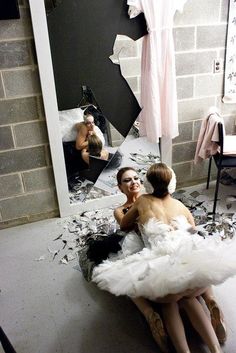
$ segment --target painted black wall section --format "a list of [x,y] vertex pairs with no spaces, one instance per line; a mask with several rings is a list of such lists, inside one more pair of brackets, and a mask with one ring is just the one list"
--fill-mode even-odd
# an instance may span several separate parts
[[112,63],[109,57],[113,52],[113,46],[117,34],[123,34],[128,36],[135,40],[146,34],[146,24],[143,14],[134,19],[130,20],[128,16],[128,7],[125,0],[63,0],[61,4],[52,11],[47,17],[54,72],[59,110],[75,108],[81,100],[81,86],[86,85],[91,88],[98,103],[103,113],[111,123],[123,136],[127,135],[133,123],[136,119],[140,111],[139,105],[136,99],[125,80],[121,75],[119,66]]
[[0,0],[0,20],[17,19],[21,18],[20,17],[20,14],[19,9],[18,0]]

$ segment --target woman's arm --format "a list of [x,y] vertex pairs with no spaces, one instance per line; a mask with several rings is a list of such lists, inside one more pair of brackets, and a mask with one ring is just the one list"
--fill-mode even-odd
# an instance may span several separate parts
[[188,222],[193,226],[191,227],[195,228],[195,222],[193,217],[191,213],[187,208],[186,211],[187,209],[186,213],[187,211],[187,217],[186,215]]
[[86,126],[83,125],[85,124],[79,123],[76,126],[77,130],[76,143],[76,149],[78,150],[82,150],[86,148],[87,148],[88,144],[87,139],[87,130]]
[[195,222],[193,217],[191,213],[187,207],[181,203],[182,205],[183,213],[185,216],[189,224],[194,228],[195,228]]
[[123,206],[125,205],[121,206],[115,209],[114,212],[114,216],[119,225],[121,224],[121,220],[122,220],[124,216],[132,206],[125,207]]
[[138,199],[134,204],[123,217],[121,221],[120,226],[121,230],[128,230],[133,229],[138,218],[139,214],[137,205],[139,200]]
[[121,224],[121,221],[124,216],[123,210],[123,206],[121,207],[119,207],[114,210],[114,216],[116,220],[119,225]]

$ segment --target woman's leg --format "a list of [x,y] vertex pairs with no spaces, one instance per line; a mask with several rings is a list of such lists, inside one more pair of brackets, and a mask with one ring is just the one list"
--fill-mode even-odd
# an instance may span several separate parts
[[193,326],[202,338],[209,348],[211,352],[212,353],[218,353],[222,352],[220,348],[219,343],[213,328],[210,321],[201,304],[197,299],[198,298],[185,298],[180,301],[180,304],[186,312]]
[[138,297],[134,298],[130,297],[130,298],[137,307],[142,314],[143,314],[145,318],[152,312],[153,312],[153,309],[151,305],[148,300],[142,297]]
[[159,314],[153,310],[153,309],[149,301],[144,298],[140,297],[138,298],[130,298],[144,316],[148,323],[153,337],[163,353],[167,353],[169,352],[168,345],[168,340],[167,335],[164,328],[162,320]]
[[196,288],[198,289],[194,289],[186,290],[183,292],[176,294],[169,294],[163,297],[157,298],[156,297],[155,302],[160,303],[167,303],[176,302],[180,300],[181,298],[186,297],[196,297],[201,295],[205,292],[206,288]]
[[182,320],[179,311],[179,307],[177,302],[172,302],[170,303],[162,304],[162,309],[163,313],[164,321],[166,325],[168,333],[177,352],[180,353],[190,353],[190,351],[189,347],[187,343],[185,332]]
[[202,294],[202,298],[203,298],[210,313],[211,321],[213,327],[215,331],[216,335],[218,339],[221,344],[225,343],[227,336],[226,325],[225,323],[223,314],[219,306],[216,301],[212,287],[208,287],[204,293]]

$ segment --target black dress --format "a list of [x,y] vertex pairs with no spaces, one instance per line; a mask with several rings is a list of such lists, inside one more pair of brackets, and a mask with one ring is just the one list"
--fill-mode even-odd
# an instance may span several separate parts
[[[106,236],[102,235],[97,240],[91,239],[88,243],[79,253],[79,263],[84,277],[87,281],[91,281],[92,272],[95,266],[99,265],[103,261],[107,259],[110,253],[116,253],[121,250],[121,246],[120,242],[125,238],[126,233],[118,229],[117,231]],[[128,211],[130,207],[127,207],[122,210],[124,214]]]

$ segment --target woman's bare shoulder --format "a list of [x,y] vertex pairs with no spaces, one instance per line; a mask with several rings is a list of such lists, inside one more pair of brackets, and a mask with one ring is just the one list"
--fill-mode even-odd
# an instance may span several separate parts
[[78,122],[80,123],[76,123],[75,126],[77,130],[86,130],[86,124],[85,126],[84,122]]
[[141,202],[145,200],[150,200],[153,196],[149,194],[141,194],[137,200],[135,201],[137,202]]
[[134,205],[136,206],[136,210],[137,208],[141,213],[153,207],[153,205],[157,205],[156,206],[159,204],[159,200],[153,196],[148,194],[142,194],[137,200]]
[[115,208],[113,214],[114,212],[114,215],[122,211],[123,207],[123,205]]
[[187,209],[185,205],[180,201],[176,199],[172,198],[171,199],[171,203],[173,207],[177,210],[178,208],[178,210],[183,212]]
[[194,226],[194,220],[192,215],[190,211],[181,201],[174,199],[172,200],[174,201],[176,206],[175,209],[180,213],[178,214],[183,214],[187,218],[188,222]]
[[142,196],[141,194],[135,202],[134,205],[138,206],[146,203],[150,201],[151,198],[149,197],[152,195],[146,194],[142,194]]
[[175,198],[171,196],[171,201],[175,203],[176,204],[181,205],[179,206],[183,205],[185,207],[183,203],[177,199],[175,199]]

